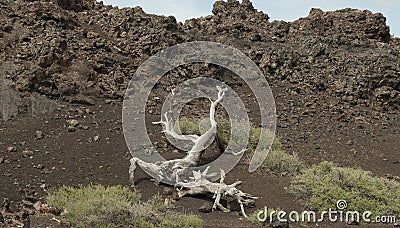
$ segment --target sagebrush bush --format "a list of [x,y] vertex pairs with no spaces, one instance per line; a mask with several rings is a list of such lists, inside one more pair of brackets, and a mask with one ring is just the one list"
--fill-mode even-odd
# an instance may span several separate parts
[[281,149],[272,149],[267,156],[267,157],[263,163],[262,167],[264,171],[283,176],[294,176],[298,174],[300,174],[303,169],[304,165],[300,159],[298,157],[296,153],[292,155]]
[[[199,119],[195,118],[180,117],[179,122],[175,122],[175,129],[177,132],[180,128],[180,130],[182,134],[193,134],[200,135],[206,132],[211,126],[211,125],[208,118]],[[216,121],[218,126],[217,129],[217,136],[222,143],[226,145],[229,141],[230,137],[230,124],[227,120],[219,118],[217,118]],[[204,121],[204,125],[201,125],[202,120]]]
[[[199,135],[204,132],[200,132],[199,127],[201,119],[196,119],[184,117],[181,117],[175,124],[175,129],[178,133],[179,131],[177,130],[180,130],[182,134],[194,134]],[[179,129],[178,127],[179,125]]]
[[[276,136],[272,143],[271,148],[266,158],[261,166],[263,170],[267,172],[284,176],[293,176],[300,173],[304,166],[302,161],[298,158],[297,154],[290,155],[286,151],[282,149],[282,144]],[[273,136],[269,134],[266,134],[264,139],[259,142],[260,137],[261,133],[261,128],[251,128],[250,134],[249,145],[250,151],[252,154],[255,150],[258,143],[270,144]]]
[[305,200],[307,207],[313,210],[323,211],[329,208],[336,209],[336,204],[338,200],[346,200],[348,206],[346,210],[363,212],[364,211],[371,211],[375,216],[386,215],[398,215],[400,212],[400,183],[386,178],[375,177],[371,172],[366,171],[359,168],[347,168],[339,167],[330,162],[322,162],[304,171],[302,175],[295,177],[292,184],[287,189],[287,191]]
[[181,214],[168,210],[163,204],[161,197],[157,196],[146,202],[140,202],[140,193],[136,190],[131,191],[128,187],[114,186],[107,187],[100,185],[90,185],[86,187],[75,188],[66,186],[50,192],[47,198],[47,203],[63,210],[62,219],[69,222],[75,227],[99,227],[103,228],[114,227],[201,227],[202,221],[198,216]]

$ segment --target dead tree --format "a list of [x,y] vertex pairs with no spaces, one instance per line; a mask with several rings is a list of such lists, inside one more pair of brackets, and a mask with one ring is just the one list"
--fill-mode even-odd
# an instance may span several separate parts
[[[216,199],[214,203],[213,210],[218,208],[226,212],[230,210],[220,205],[220,200],[221,196],[230,196],[236,199],[240,204],[243,215],[246,216],[244,210],[244,206],[251,205],[256,198],[235,188],[242,182],[238,181],[230,185],[224,184],[225,174],[221,169],[221,179],[219,183],[210,182],[207,178],[219,175],[215,173],[211,174],[207,174],[209,167],[203,172],[199,171],[194,171],[190,173],[189,167],[194,167],[198,166],[202,154],[209,142],[213,140],[217,132],[217,124],[215,120],[215,110],[218,104],[223,98],[227,89],[223,88],[217,86],[218,92],[218,98],[213,102],[210,98],[211,104],[209,112],[209,118],[211,127],[202,135],[183,135],[176,132],[174,128],[174,120],[168,116],[168,111],[164,115],[164,120],[157,122],[153,122],[153,124],[162,124],[164,128],[163,132],[167,134],[175,139],[193,142],[193,146],[184,158],[165,161],[154,163],[149,163],[135,157],[130,160],[131,165],[129,169],[130,180],[133,186],[134,182],[134,173],[137,164],[148,173],[155,177],[157,182],[177,183],[175,185],[178,190],[179,198],[188,195],[212,193]],[[242,153],[242,151],[235,154]]]
[[228,185],[224,183],[225,177],[225,173],[222,169],[220,174],[221,176],[219,183],[214,183],[207,180],[207,173],[209,168],[208,166],[203,173],[199,171],[193,171],[193,176],[191,181],[185,183],[183,182],[178,182],[176,185],[178,192],[178,196],[182,197],[186,195],[193,195],[209,193],[214,194],[213,198],[215,199],[212,209],[214,210],[217,208],[225,212],[231,211],[220,203],[221,196],[229,196],[237,200],[240,205],[243,216],[247,217],[246,212],[245,214],[244,206],[250,206],[254,205],[256,197],[249,194],[245,193],[235,187],[242,183],[241,181],[237,181],[232,184]]

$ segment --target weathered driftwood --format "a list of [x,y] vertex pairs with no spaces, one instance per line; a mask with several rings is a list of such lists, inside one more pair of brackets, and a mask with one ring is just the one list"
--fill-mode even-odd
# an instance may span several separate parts
[[[176,183],[175,186],[178,190],[179,198],[186,195],[203,194],[209,193],[214,194],[215,201],[213,207],[214,211],[217,207],[223,211],[228,212],[229,210],[220,204],[221,196],[229,196],[235,198],[240,205],[243,215],[246,216],[244,206],[253,204],[256,198],[246,193],[244,193],[235,187],[242,183],[238,181],[230,185],[224,184],[225,174],[221,169],[221,179],[219,183],[213,183],[206,179],[219,175],[215,173],[213,174],[207,174],[209,167],[203,172],[199,171],[191,171],[187,168],[198,166],[202,154],[209,142],[214,139],[217,131],[217,124],[215,120],[215,110],[218,104],[223,98],[225,94],[226,88],[217,87],[218,91],[218,98],[213,102],[210,98],[211,104],[209,114],[211,128],[201,135],[186,135],[178,134],[174,128],[174,120],[168,117],[168,112],[164,114],[164,120],[152,124],[162,124],[164,128],[163,132],[176,139],[186,141],[190,141],[195,144],[183,159],[176,159],[155,163],[151,163],[145,162],[138,158],[134,157],[130,160],[131,164],[129,171],[131,183],[134,185],[134,173],[137,164],[148,173],[155,177],[157,182]],[[244,153],[242,151],[235,154]]]

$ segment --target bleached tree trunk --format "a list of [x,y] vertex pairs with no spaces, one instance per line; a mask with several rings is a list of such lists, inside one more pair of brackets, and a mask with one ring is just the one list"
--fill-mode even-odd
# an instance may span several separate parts
[[[209,167],[202,173],[199,171],[193,171],[193,177],[190,177],[191,180],[185,182],[181,181],[180,176],[187,171],[187,167],[193,167],[198,166],[203,152],[216,135],[217,131],[217,124],[215,120],[215,110],[217,106],[225,96],[226,88],[221,88],[217,86],[218,92],[218,96],[216,100],[211,102],[209,113],[209,118],[211,127],[203,135],[186,135],[178,134],[174,128],[174,121],[168,117],[168,111],[164,115],[164,120],[157,122],[153,122],[153,124],[162,124],[164,128],[163,132],[167,134],[175,139],[192,142],[194,145],[184,158],[164,161],[157,164],[145,162],[138,158],[134,157],[130,160],[131,164],[129,171],[131,183],[134,185],[134,172],[136,169],[136,165],[138,165],[147,172],[152,174],[157,177],[155,181],[175,182],[178,189],[179,198],[188,195],[202,194],[209,193],[214,194],[215,201],[213,206],[213,210],[218,208],[226,212],[230,210],[221,205],[220,200],[222,196],[229,196],[235,198],[241,206],[242,214],[245,216],[244,206],[254,204],[256,198],[246,193],[244,193],[235,187],[242,183],[238,181],[230,185],[224,184],[225,174],[221,169],[221,178],[219,183],[210,182],[207,178],[218,174],[207,174]],[[244,151],[236,153],[239,154]]]

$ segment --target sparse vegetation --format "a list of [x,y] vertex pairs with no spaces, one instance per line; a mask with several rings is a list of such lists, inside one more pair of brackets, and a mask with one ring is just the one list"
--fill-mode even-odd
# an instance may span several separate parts
[[[336,204],[338,200],[346,200],[348,207],[343,211],[370,211],[375,215],[394,215],[400,213],[400,183],[395,181],[377,177],[370,172],[357,168],[347,168],[339,167],[329,162],[323,162],[306,169],[295,153],[292,155],[286,153],[282,148],[282,145],[276,137],[272,143],[272,148],[262,166],[263,170],[267,172],[282,175],[294,176],[293,183],[286,189],[291,193],[305,200],[307,209],[318,211],[328,210],[329,208],[336,209]],[[230,126],[228,121],[219,119],[218,134],[219,142],[225,147],[229,141],[230,133]],[[186,133],[198,133],[200,120],[183,118],[180,122],[181,130]],[[261,128],[251,127],[250,132],[248,148],[249,156],[253,153],[259,141]],[[256,212],[251,216],[250,220],[257,221]]]
[[63,210],[62,219],[69,222],[75,227],[97,227],[101,228],[112,227],[201,227],[202,222],[201,219],[193,215],[180,214],[167,209],[163,204],[163,201],[160,196],[155,196],[146,202],[140,202],[140,194],[137,190],[131,191],[128,187],[114,186],[107,187],[99,185],[89,185],[91,186],[77,188],[69,187],[62,187],[51,192],[47,198],[47,203]]
[[[208,118],[204,117],[204,124],[201,124],[202,119],[189,118],[185,117],[181,117],[179,120],[179,125],[180,131],[184,134],[195,134],[199,135],[207,131],[211,126]],[[230,124],[226,119],[216,118],[216,121],[218,125],[217,129],[217,133],[219,140],[223,140],[221,142],[225,145],[229,142],[230,134]],[[176,130],[178,130],[178,121],[175,125]]]
[[[291,155],[282,149],[282,145],[280,141],[275,137],[270,151],[262,166],[263,170],[274,174],[281,175],[287,175],[291,176],[295,175],[299,173],[303,167],[303,163],[299,159],[296,154]],[[183,117],[179,121],[179,125],[182,133],[187,134],[198,134],[202,131],[206,131],[208,129],[206,124],[210,122],[206,122],[205,127],[198,129],[201,121],[200,119],[191,119]],[[217,132],[217,136],[224,149],[229,142],[230,136],[230,123],[225,119],[217,119],[218,127]],[[248,153],[250,157],[253,154],[259,142],[261,132],[261,128],[251,127],[250,129],[248,145]],[[269,143],[270,139],[266,138],[265,140],[259,143]]]
[[[199,127],[201,119],[196,119],[184,117],[181,117],[178,122],[175,123],[175,129],[178,133],[179,132],[178,129],[183,134],[195,134],[199,135],[204,132],[200,132]],[[179,128],[178,127],[179,125]]]
[[[285,151],[279,147],[277,148],[273,148],[269,153],[262,166],[262,167],[264,171],[283,176],[293,176],[299,174],[302,170],[304,166],[304,165],[300,159],[298,158],[297,154],[292,154],[294,155],[289,154]],[[276,140],[274,141],[278,142],[280,141]]]
[[306,205],[309,209],[319,211],[327,210],[329,208],[336,209],[336,204],[338,200],[346,200],[348,207],[344,211],[370,211],[375,215],[396,215],[400,213],[400,183],[386,178],[375,177],[371,172],[366,171],[359,168],[345,168],[339,167],[330,162],[323,162],[317,165],[313,165],[310,169],[305,170],[303,174],[296,177],[293,182],[287,190],[291,193],[307,201]]
[[[278,138],[275,137],[271,147],[271,149],[263,163],[262,168],[264,171],[275,174],[285,176],[293,176],[300,173],[304,166],[302,162],[298,157],[296,153],[292,155],[287,153],[286,151],[282,149],[282,145]],[[253,153],[259,141],[261,130],[260,128],[252,128],[250,134],[249,146],[251,149],[251,153]],[[267,138],[265,141],[269,141]]]

